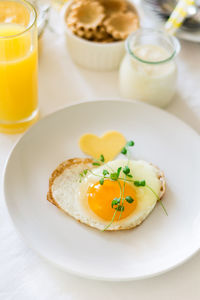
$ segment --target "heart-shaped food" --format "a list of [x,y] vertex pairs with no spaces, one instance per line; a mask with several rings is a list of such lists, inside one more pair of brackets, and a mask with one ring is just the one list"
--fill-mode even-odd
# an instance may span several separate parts
[[100,158],[100,155],[103,155],[105,159],[105,162],[112,160],[120,153],[121,149],[125,146],[126,142],[126,140],[124,136],[120,133],[116,131],[110,131],[106,133],[101,137],[99,137],[93,134],[84,134],[80,139],[79,144],[82,151],[86,154],[93,157],[93,158],[98,159]]

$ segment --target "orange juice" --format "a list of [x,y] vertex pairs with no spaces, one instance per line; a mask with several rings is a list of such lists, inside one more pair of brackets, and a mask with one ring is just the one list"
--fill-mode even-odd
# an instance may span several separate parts
[[[37,47],[31,48],[31,36],[29,31],[19,35],[17,35],[25,30],[24,26],[22,25],[11,23],[0,24],[0,95],[0,122],[2,121],[0,127],[0,131],[6,131],[7,125],[8,124],[16,123],[16,132],[20,128],[16,121],[25,122],[37,109],[37,101],[38,103],[37,94]],[[5,122],[5,126],[1,125]]]

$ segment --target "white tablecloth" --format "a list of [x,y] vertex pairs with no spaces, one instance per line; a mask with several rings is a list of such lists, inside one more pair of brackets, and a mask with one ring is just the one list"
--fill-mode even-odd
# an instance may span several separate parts
[[[11,222],[4,204],[2,188],[3,178],[3,167],[11,149],[20,136],[0,135],[0,300],[47,300],[75,299],[79,300],[86,299],[107,299],[111,300],[122,299],[134,299],[141,300],[152,299],[156,300],[165,299],[200,300],[200,253],[196,255],[186,263],[174,270],[155,278],[132,282],[115,283],[94,281],[76,277],[59,270],[47,263],[33,252],[20,237]],[[39,77],[40,89],[39,93],[41,117],[75,101],[103,97],[119,97],[117,72],[99,73],[91,72],[80,68],[73,64],[66,50],[64,38],[46,31],[43,41],[43,50],[40,57],[40,68]],[[177,93],[172,104],[166,109],[182,119],[200,133],[200,44],[181,42],[182,50],[178,59],[179,73],[179,79]]]

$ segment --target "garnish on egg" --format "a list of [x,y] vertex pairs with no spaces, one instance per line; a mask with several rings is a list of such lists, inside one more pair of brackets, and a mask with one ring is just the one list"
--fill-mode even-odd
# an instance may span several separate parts
[[[119,167],[116,172],[110,172],[106,169],[103,169],[102,176],[99,180],[99,182],[89,187],[88,194],[88,200],[90,208],[100,217],[106,220],[110,220],[110,223],[102,230],[104,231],[108,229],[114,221],[119,221],[124,218],[125,218],[135,209],[136,205],[134,190],[132,189],[130,192],[131,184],[137,187],[145,187],[151,191],[157,198],[160,202],[164,211],[168,216],[166,209],[163,204],[162,201],[153,189],[148,185],[147,185],[145,180],[140,181],[131,179],[129,179],[134,177],[130,172],[129,163],[129,159],[124,167]],[[116,187],[108,189],[109,187],[114,185],[118,185],[119,191],[117,195],[113,195],[113,198],[111,202],[111,209],[107,209],[106,214],[101,210],[97,209],[109,201],[108,199],[112,198],[110,191],[116,191]],[[135,143],[131,140],[126,143],[126,145],[122,149],[120,154],[127,155],[129,150],[129,147],[133,147]],[[92,164],[99,167],[105,160],[103,154],[101,154],[99,160]],[[96,176],[100,177],[100,175],[96,175],[93,171],[89,169],[85,169],[80,175],[82,178],[89,172]],[[103,194],[99,187],[103,185],[105,186]],[[127,206],[126,202],[133,205],[131,207]],[[95,197],[95,201],[91,200]],[[114,211],[111,216],[112,209]],[[130,194],[126,191],[129,190]]]

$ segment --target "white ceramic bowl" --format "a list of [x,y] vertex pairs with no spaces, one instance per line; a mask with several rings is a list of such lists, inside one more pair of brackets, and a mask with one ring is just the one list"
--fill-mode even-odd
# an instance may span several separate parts
[[73,60],[79,65],[88,69],[96,71],[109,71],[114,70],[118,68],[123,57],[125,53],[125,41],[122,41],[110,43],[104,43],[106,44],[101,43],[88,41],[75,35],[68,27],[65,21],[65,17],[69,10],[72,0],[64,6],[62,13],[62,17],[64,22],[64,28],[66,36],[67,44],[69,52]]

